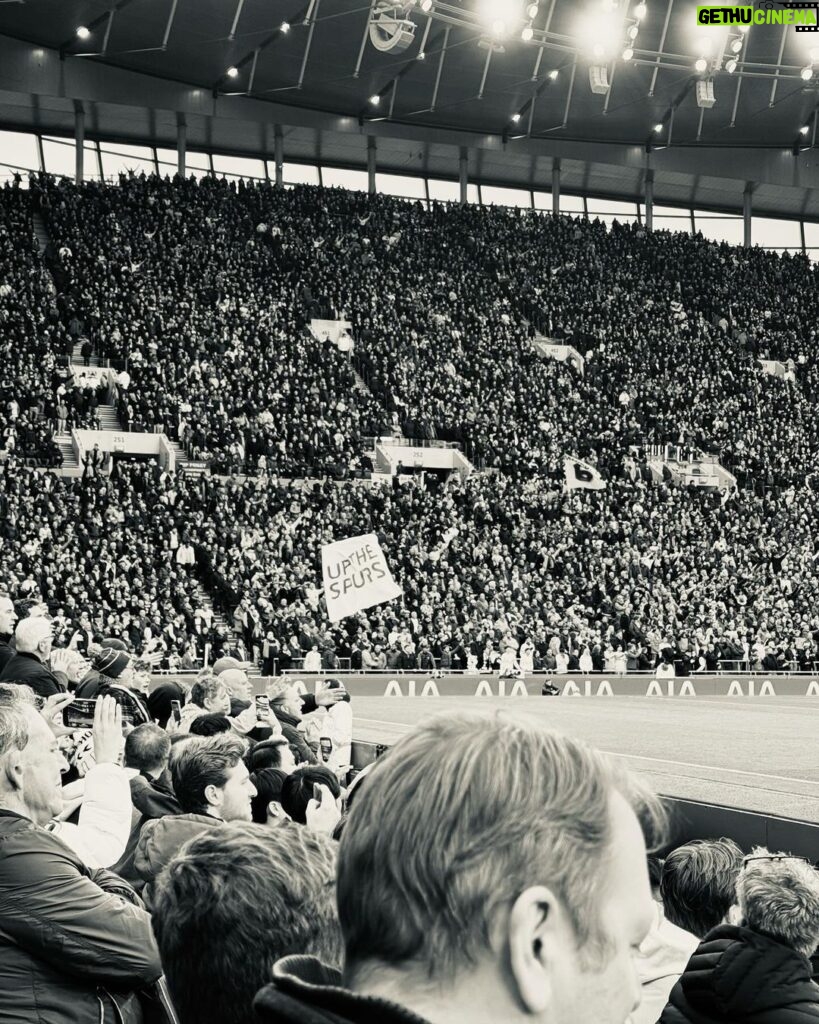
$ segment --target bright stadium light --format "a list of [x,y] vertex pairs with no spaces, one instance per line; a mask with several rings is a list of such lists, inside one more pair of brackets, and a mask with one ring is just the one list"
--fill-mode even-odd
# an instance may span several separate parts
[[378,106],[380,102],[381,97],[377,94],[372,94],[369,99],[370,104],[374,106]]
[[644,19],[647,13],[647,5],[644,3],[640,3],[634,8],[633,15],[638,21]]
[[662,123],[658,123],[654,125],[653,129],[655,133],[660,133],[663,129],[663,125]]
[[639,31],[638,25],[633,25],[628,29],[627,34],[628,38],[632,40],[632,41],[636,39]]
[[737,70],[738,62],[735,58],[731,58],[726,61],[725,68],[728,74],[733,74]]
[[512,115],[511,120],[515,123],[519,123],[521,119],[521,115],[518,111]]
[[76,36],[81,40],[86,40],[90,37],[91,33],[89,29],[85,25],[81,25],[76,28]]
[[558,69],[554,69],[549,72],[548,77],[553,81],[557,79],[559,75]]
[[708,61],[704,58],[699,58],[695,63],[695,68],[697,72],[702,73],[706,71],[708,66]]
[[807,125],[803,125],[799,130],[801,135],[807,135],[807,134],[809,130],[809,126]]
[[534,35],[534,30],[531,24],[524,26],[521,34],[521,38],[526,42],[531,41]]
[[634,55],[634,50],[630,47],[626,47],[623,51],[622,56],[623,61],[631,61]]
[[813,76],[813,66],[806,66],[801,69],[800,74],[801,78],[805,81],[811,80]]
[[575,24],[573,34],[577,42],[578,49],[601,63],[612,60],[622,52],[624,38],[626,34],[624,22],[624,11],[615,5],[614,10],[609,6],[596,4],[584,8],[579,15]]
[[237,77],[239,73],[237,66],[230,66],[226,72],[227,77],[233,79]]
[[280,30],[282,34],[287,34],[289,31],[291,26],[287,21],[283,21],[280,26]]
[[741,51],[743,44],[743,39],[740,37],[735,37],[731,42],[729,47],[732,53],[737,54]]
[[512,32],[517,32],[525,21],[524,6],[522,0],[478,0],[476,14],[487,30],[496,38],[501,38]]
[[433,0],[421,0],[420,6],[421,12],[428,13],[431,9],[433,5]]
[[530,20],[534,20],[538,14],[539,8],[537,3],[530,3],[527,8],[527,16]]

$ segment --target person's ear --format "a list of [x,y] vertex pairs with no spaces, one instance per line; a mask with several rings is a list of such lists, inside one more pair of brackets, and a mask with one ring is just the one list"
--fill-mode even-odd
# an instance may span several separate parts
[[534,886],[525,890],[513,903],[508,920],[509,963],[517,997],[530,1014],[544,1014],[553,1002],[556,970],[560,970],[559,950],[574,940],[553,890],[543,886]]
[[205,787],[204,794],[205,799],[209,806],[219,809],[222,803],[222,798],[223,792],[221,788],[212,784]]
[[15,790],[21,790],[23,787],[24,767],[23,763],[22,752],[13,747],[4,758],[3,769],[6,781],[10,789]]

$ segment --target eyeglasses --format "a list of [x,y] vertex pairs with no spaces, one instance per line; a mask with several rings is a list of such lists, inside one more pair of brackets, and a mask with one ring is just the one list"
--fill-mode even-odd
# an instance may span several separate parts
[[743,867],[752,861],[762,860],[774,862],[788,861],[792,860],[810,864],[809,859],[803,856],[779,854],[755,854],[753,855],[748,855],[743,858]]

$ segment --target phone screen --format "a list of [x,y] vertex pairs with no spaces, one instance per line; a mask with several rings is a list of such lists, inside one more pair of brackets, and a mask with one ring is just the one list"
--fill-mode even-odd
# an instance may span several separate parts
[[95,711],[96,699],[75,699],[72,703],[63,709],[63,722],[66,728],[80,729],[93,727]]
[[270,707],[270,701],[268,695],[257,695],[255,698],[256,709],[257,715],[265,714],[269,713]]
[[181,723],[181,702],[178,700],[171,700],[171,711],[174,722],[178,725]]

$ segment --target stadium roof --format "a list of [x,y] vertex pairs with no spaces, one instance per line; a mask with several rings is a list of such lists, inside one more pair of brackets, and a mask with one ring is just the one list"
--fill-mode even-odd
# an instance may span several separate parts
[[[565,190],[632,199],[642,193],[646,170],[655,170],[655,201],[738,210],[746,183],[752,183],[755,212],[819,217],[819,166],[814,155],[819,94],[819,37],[790,25],[753,24],[745,35],[734,29],[698,28],[693,0],[646,0],[644,17],[633,0],[541,0],[532,19],[523,0],[456,0],[392,4],[383,0],[0,0],[0,124],[71,135],[76,102],[85,108],[87,136],[173,146],[179,118],[187,123],[189,147],[238,154],[272,153],[274,124],[283,126],[285,158],[366,167],[367,137],[378,139],[378,166],[389,171],[457,177],[457,146],[469,147],[471,177],[488,183],[549,187],[553,159],[560,156]],[[371,42],[368,26],[374,11],[394,9],[406,19],[406,50],[381,52]],[[697,86],[711,78],[716,99],[712,108],[698,106]],[[596,94],[590,81],[592,67],[604,68],[607,80]],[[730,71],[734,38],[742,39],[736,69]],[[817,76],[802,77],[816,57]],[[531,23],[531,39],[524,41],[521,31]],[[759,5],[781,13],[784,4]]]

